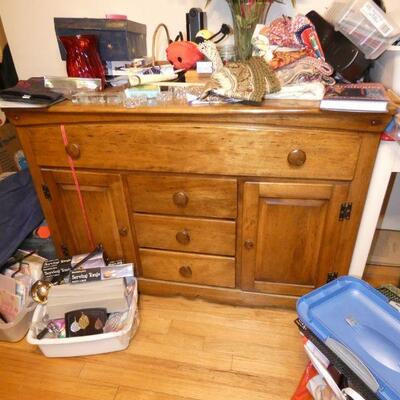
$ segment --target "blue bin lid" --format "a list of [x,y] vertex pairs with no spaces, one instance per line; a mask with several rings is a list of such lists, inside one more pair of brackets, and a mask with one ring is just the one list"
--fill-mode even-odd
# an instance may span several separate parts
[[348,276],[343,276],[323,286],[300,298],[297,303],[297,309],[299,317],[313,333],[341,358],[375,392],[378,398],[388,400],[400,400],[400,313],[389,304],[387,298],[362,280]]

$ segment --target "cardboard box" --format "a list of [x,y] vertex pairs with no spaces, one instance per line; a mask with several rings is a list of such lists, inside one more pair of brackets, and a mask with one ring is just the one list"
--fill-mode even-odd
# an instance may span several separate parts
[[16,171],[18,170],[14,157],[17,152],[22,149],[19,140],[18,140],[15,127],[11,123],[7,123],[0,127],[0,173]]
[[[102,61],[123,61],[143,57],[147,55],[146,31],[146,25],[128,20],[100,19],[91,18],[54,18],[55,28],[57,37],[62,36],[79,35],[95,35],[98,37],[99,51]],[[60,40],[58,40],[62,60],[66,60],[66,52]]]

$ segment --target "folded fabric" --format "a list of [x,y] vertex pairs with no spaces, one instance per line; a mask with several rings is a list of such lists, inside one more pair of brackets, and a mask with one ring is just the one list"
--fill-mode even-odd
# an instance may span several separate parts
[[265,61],[262,57],[253,57],[246,61],[229,63],[224,67],[212,74],[211,79],[206,85],[202,98],[204,98],[211,92],[218,95],[244,101],[261,102],[265,93],[271,93],[279,91],[281,87],[279,81],[274,72]]
[[263,35],[268,38],[270,45],[275,45],[281,47],[286,47],[295,49],[308,48],[315,57],[324,59],[324,54],[315,28],[311,21],[305,16],[300,14],[292,18],[285,16],[276,19],[269,25],[260,30],[259,35]]
[[320,82],[306,82],[282,87],[281,91],[274,93],[264,95],[264,99],[277,99],[308,100],[312,100],[317,101],[321,100],[324,96],[325,92],[325,85]]
[[275,70],[277,76],[280,82],[281,86],[284,86],[292,84],[308,82],[314,81],[318,81],[328,85],[332,85],[335,84],[335,80],[331,76],[333,73],[333,69],[331,65],[321,60],[310,57],[304,57],[282,68]]
[[290,51],[286,51],[278,50],[274,51],[272,60],[268,63],[274,70],[291,64],[300,59],[305,57],[310,56],[310,50],[306,48],[300,50]]

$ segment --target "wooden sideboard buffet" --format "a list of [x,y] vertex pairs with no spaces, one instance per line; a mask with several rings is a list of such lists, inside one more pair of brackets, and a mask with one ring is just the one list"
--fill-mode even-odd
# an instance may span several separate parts
[[[89,252],[90,248],[78,199],[68,162],[67,153],[74,159],[85,205],[96,243],[101,242],[110,258],[136,262],[141,293],[198,297],[235,304],[293,306],[297,298],[327,281],[328,277],[347,273],[380,137],[390,115],[321,112],[315,102],[270,101],[260,107],[230,105],[216,106],[176,106],[129,109],[101,106],[77,106],[65,101],[46,110],[8,110],[7,115],[15,125],[29,164],[37,192],[60,256]],[[59,126],[65,125],[69,145],[64,147]]]

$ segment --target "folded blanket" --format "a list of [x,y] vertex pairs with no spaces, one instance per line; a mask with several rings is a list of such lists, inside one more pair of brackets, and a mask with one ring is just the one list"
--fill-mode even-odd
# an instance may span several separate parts
[[262,57],[253,57],[248,60],[240,62],[233,62],[213,73],[211,79],[206,85],[205,91],[202,97],[206,97],[211,92],[218,95],[239,100],[255,102],[261,102],[265,93],[271,93],[279,91],[281,87],[279,81],[274,72]]
[[320,82],[306,82],[282,87],[281,91],[275,93],[267,94],[263,97],[266,99],[276,99],[309,100],[313,100],[317,101],[321,100],[324,96],[325,92],[325,85]]

